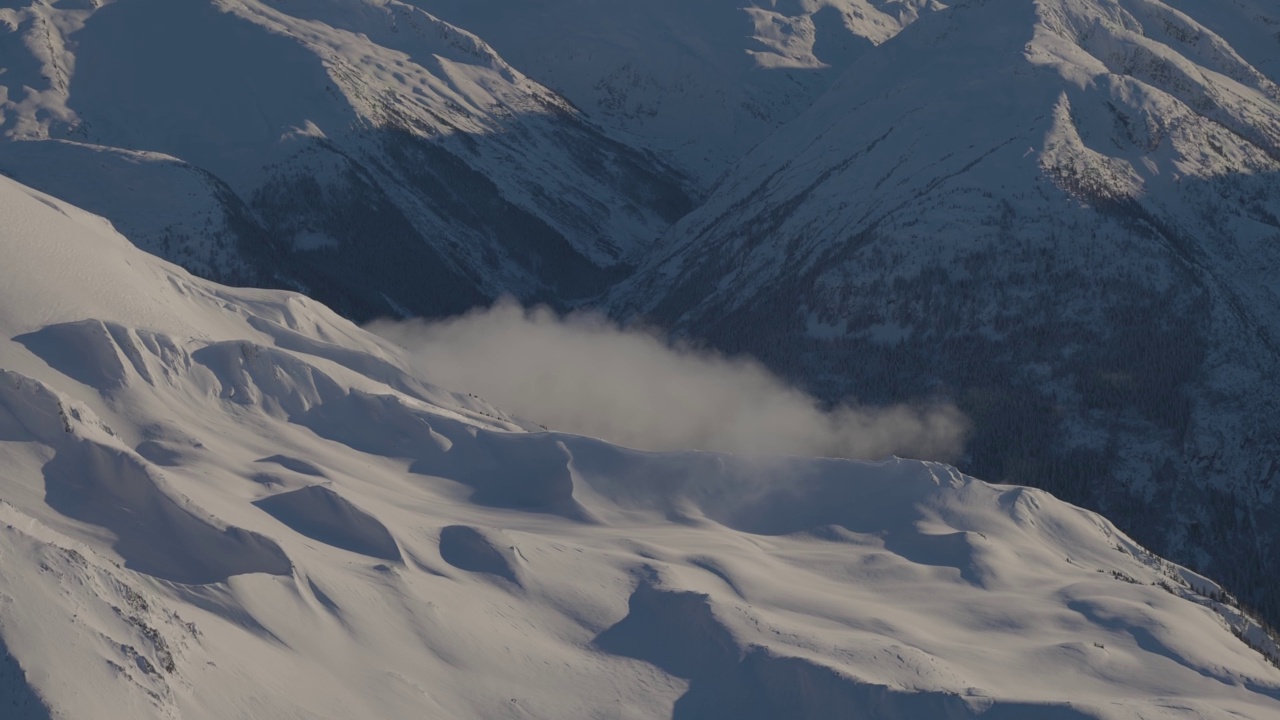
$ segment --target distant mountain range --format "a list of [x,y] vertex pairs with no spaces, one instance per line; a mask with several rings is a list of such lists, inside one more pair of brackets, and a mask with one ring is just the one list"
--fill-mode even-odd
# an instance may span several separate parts
[[751,352],[832,399],[852,395],[871,401],[940,394],[955,398],[976,422],[967,468],[983,476],[1047,487],[1072,501],[1104,510],[1144,541],[1220,576],[1278,615],[1280,596],[1273,569],[1280,560],[1280,398],[1272,379],[1280,375],[1280,9],[1268,4],[989,0],[959,3],[924,18],[858,61],[814,107],[753,150],[724,177],[704,203],[670,230],[640,270],[613,290],[608,304],[621,316],[639,314],[734,352]]
[[416,5],[481,35],[515,65],[563,95],[602,125],[628,134],[644,146],[656,148],[696,178],[708,184],[780,126],[802,114],[864,52],[890,38],[921,15],[946,6],[936,0],[826,0],[822,2],[745,3],[740,0],[655,0],[627,5],[611,2],[571,0],[516,2],[509,0],[417,0]]
[[630,147],[583,118],[569,103],[506,64],[483,41],[406,3],[336,0],[193,2],[162,0],[57,3],[38,1],[0,10],[4,94],[0,170],[105,215],[143,247],[216,279],[302,288],[353,317],[455,312],[507,292],[530,301],[594,296],[627,271],[670,223],[691,208],[689,180],[653,155]]
[[219,281],[300,289],[357,321],[384,315],[447,315],[508,293],[526,302],[601,309],[622,320],[642,319],[730,353],[748,352],[827,400],[893,401],[955,399],[977,431],[962,469],[993,481],[1032,484],[1109,515],[1143,544],[1215,578],[1280,621],[1280,462],[1280,149],[1280,9],[1265,0],[1045,0],[702,2],[371,0],[25,0],[0,7],[0,172],[106,217],[139,246]]

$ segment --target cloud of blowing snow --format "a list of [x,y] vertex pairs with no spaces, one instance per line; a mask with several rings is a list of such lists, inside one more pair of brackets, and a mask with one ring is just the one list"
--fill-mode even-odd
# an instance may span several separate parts
[[694,449],[752,454],[779,454],[878,459],[891,455],[946,460],[958,458],[970,423],[953,405],[823,408],[815,399],[773,375],[757,361],[671,345],[655,333],[623,328],[598,315],[581,313],[560,317],[546,308],[526,309],[507,301],[445,321],[377,321],[367,328],[413,352],[425,378],[448,389],[474,393],[512,414],[563,431],[601,438],[624,446],[652,450]]

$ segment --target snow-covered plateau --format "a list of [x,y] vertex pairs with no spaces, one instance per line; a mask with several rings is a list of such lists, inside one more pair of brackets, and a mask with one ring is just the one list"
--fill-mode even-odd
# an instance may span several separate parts
[[442,390],[414,372],[404,352],[300,294],[221,287],[138,250],[101,218],[6,179],[0,181],[0,713],[6,720],[164,718],[593,718],[1052,718],[1269,720],[1280,715],[1280,648],[1211,581],[1150,554],[1105,519],[1031,488],[986,484],[945,465],[893,458],[877,462],[632,451],[589,438],[540,431],[468,395]]

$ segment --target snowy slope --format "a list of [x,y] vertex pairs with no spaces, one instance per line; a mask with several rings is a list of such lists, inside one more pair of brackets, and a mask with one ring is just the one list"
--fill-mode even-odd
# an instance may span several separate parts
[[936,394],[957,399],[979,430],[965,469],[1003,481],[1039,484],[1100,510],[1162,552],[1218,575],[1280,617],[1275,573],[1280,526],[1276,489],[1280,410],[1271,387],[1280,367],[1280,76],[1280,12],[1273,3],[1132,0],[974,0],[928,16],[864,55],[816,106],[742,159],[701,207],[670,230],[644,267],[612,293],[612,307],[620,316],[644,315],[732,350],[752,352],[818,392],[875,401]]
[[410,373],[401,352],[299,294],[218,287],[133,248],[102,219],[0,178],[0,704],[6,718],[640,718],[1274,718],[1280,711],[1280,670],[1244,641],[1275,655],[1279,648],[1202,577],[1149,555],[1103,518],[1027,488],[988,485],[940,464],[893,459],[878,463],[686,453],[642,453],[552,431],[531,433],[477,399],[440,390]]
[[625,4],[603,0],[552,0],[532,3],[513,0],[414,0],[414,4],[482,36],[523,71],[565,95],[597,121],[631,134],[672,158],[707,184],[780,125],[798,116],[866,49],[884,41],[922,14],[944,6],[935,0],[805,0],[785,3],[735,0],[654,0]]
[[526,299],[595,294],[689,207],[681,175],[590,124],[563,99],[512,68],[479,39],[412,6],[392,0],[249,0],[66,2],[26,0],[0,10],[0,171],[109,217],[138,244],[209,277],[304,287],[349,315],[447,313],[508,291]]

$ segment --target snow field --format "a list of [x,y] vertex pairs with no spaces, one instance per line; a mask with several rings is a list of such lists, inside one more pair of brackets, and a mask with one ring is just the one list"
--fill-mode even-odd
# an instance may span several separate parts
[[1104,519],[1031,489],[988,485],[942,465],[893,458],[879,463],[628,450],[585,437],[527,430],[480,400],[436,388],[413,372],[401,351],[296,294],[220,288],[137,251],[101,220],[5,179],[0,181],[4,258],[0,290],[0,634],[8,654],[0,679],[27,717],[714,718],[718,717],[1269,718],[1280,712],[1280,670],[1232,634],[1255,631],[1247,617],[1207,597],[1217,586],[1146,554]]

